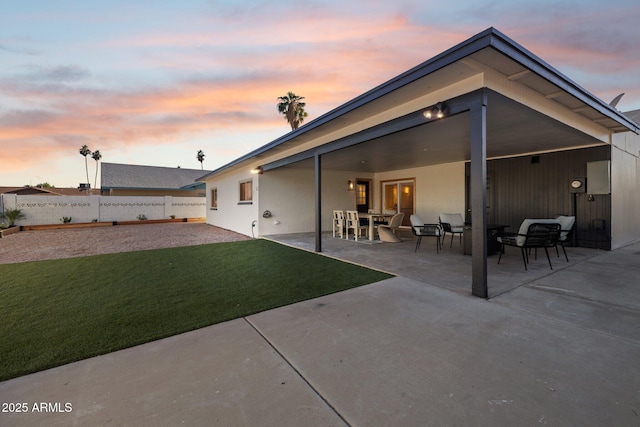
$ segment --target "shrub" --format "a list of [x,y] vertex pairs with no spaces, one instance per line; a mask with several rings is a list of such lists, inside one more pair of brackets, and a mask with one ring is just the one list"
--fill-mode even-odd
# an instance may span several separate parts
[[10,209],[5,209],[4,212],[0,213],[0,218],[6,218],[9,222],[9,227],[13,227],[14,226],[16,221],[22,219],[26,218],[26,216],[20,209],[16,209],[8,208]]
[[143,220],[147,220],[147,219],[146,215],[142,214],[139,214],[137,217],[137,219],[142,221]]

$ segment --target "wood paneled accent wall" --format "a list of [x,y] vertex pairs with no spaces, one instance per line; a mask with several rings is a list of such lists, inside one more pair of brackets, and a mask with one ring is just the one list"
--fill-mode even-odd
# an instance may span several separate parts
[[[611,159],[611,148],[607,146],[597,147],[487,161],[487,176],[491,178],[487,199],[492,201],[488,221],[495,224],[509,224],[508,231],[517,232],[522,221],[526,218],[552,218],[558,215],[572,215],[574,211],[573,198],[569,183],[572,178],[587,177],[587,162]],[[607,249],[611,249],[611,195],[593,195],[591,201],[588,193],[577,193],[575,199],[576,228],[577,246]],[[469,177],[469,162],[464,170],[468,181]]]

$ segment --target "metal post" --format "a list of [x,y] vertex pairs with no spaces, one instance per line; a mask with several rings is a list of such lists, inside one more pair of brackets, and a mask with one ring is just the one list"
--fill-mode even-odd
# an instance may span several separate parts
[[471,102],[470,115],[471,129],[470,148],[471,160],[470,164],[471,198],[472,242],[472,295],[483,298],[488,298],[487,269],[487,239],[486,216],[486,119],[487,97],[483,92],[477,100]]
[[315,206],[316,210],[315,219],[315,252],[322,252],[322,241],[321,237],[322,227],[321,210],[322,206],[321,199],[321,154],[316,153],[314,157],[315,161]]

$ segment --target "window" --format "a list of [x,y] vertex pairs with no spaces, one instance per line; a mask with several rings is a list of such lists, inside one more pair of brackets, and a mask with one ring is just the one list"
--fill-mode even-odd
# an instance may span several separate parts
[[218,206],[218,195],[217,188],[213,188],[212,190],[211,188],[211,210],[217,210]]
[[364,205],[368,203],[367,196],[367,184],[365,183],[358,183],[356,189],[357,187],[356,196],[356,204],[359,205]]
[[248,180],[246,181],[240,182],[240,186],[239,191],[240,191],[239,198],[239,202],[248,204],[252,203],[252,180]]

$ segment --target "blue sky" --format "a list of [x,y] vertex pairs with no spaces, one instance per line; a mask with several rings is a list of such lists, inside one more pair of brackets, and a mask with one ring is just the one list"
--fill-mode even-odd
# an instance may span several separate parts
[[[77,150],[84,144],[103,153],[102,161],[200,169],[195,153],[205,151],[204,169],[214,169],[291,130],[276,108],[276,98],[290,90],[306,98],[309,121],[481,31],[493,26],[608,103],[621,92],[626,93],[617,107],[623,111],[640,109],[640,5],[627,0],[597,1],[413,1],[309,1],[301,4],[287,1],[109,1],[28,1],[4,3],[0,21],[0,186],[48,183],[61,187],[86,182],[84,160]],[[93,185],[94,163],[90,158],[90,177]]]

